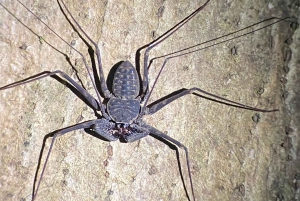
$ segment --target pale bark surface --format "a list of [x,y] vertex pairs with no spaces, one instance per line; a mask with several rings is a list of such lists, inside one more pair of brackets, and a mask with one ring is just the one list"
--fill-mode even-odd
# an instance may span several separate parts
[[[219,200],[253,200],[258,201],[275,200],[278,195],[283,195],[287,201],[297,196],[293,184],[295,173],[299,172],[299,127],[299,57],[299,28],[294,32],[290,27],[290,23],[281,23],[272,27],[239,39],[177,59],[171,60],[164,71],[151,97],[151,102],[182,88],[198,87],[214,94],[255,107],[270,109],[279,108],[280,112],[268,113],[260,113],[230,107],[191,95],[182,98],[164,108],[153,116],[144,118],[146,122],[186,145],[189,149],[196,200],[214,201]],[[37,200],[110,200],[114,201],[123,200],[187,200],[179,170],[175,151],[163,143],[149,136],[138,142],[127,144],[117,142],[109,143],[95,138],[80,130],[65,135],[57,139],[45,173]],[[31,200],[32,187],[44,136],[58,129],[95,118],[92,110],[66,87],[52,78],[48,78],[0,92],[0,148],[1,152],[0,173],[0,200]],[[107,76],[112,66],[121,60],[129,60],[134,64],[136,50],[162,34],[205,2],[204,0],[142,0],[134,1],[106,0],[70,1],[65,3],[87,34],[97,42],[100,47],[105,76]],[[62,70],[76,80],[80,79],[90,93],[95,94],[80,56],[27,11],[16,0],[4,0],[0,2],[25,24],[28,28],[21,24],[1,6],[0,11],[0,87],[44,71]],[[273,16],[280,17],[297,15],[296,1],[212,1],[205,9],[177,33],[151,52],[151,56],[158,56],[220,36]],[[21,1],[70,44],[84,54],[91,65],[88,49],[62,13],[56,1],[43,0],[37,1]],[[152,84],[162,62],[158,60],[150,70],[150,83]],[[183,151],[179,150],[184,179],[188,182]],[[78,76],[67,61],[62,53],[68,55],[74,68],[78,71]],[[53,49],[40,38],[34,35],[29,29],[40,36],[58,50]],[[52,139],[48,138],[45,149],[44,157]],[[237,55],[232,55],[230,50],[237,47]],[[259,113],[259,121],[254,123],[253,117]],[[292,147],[287,143],[282,144],[285,139],[291,141]],[[286,56],[290,49],[292,55],[290,59]],[[289,72],[284,71],[283,66],[289,66]],[[285,42],[293,36],[293,43]],[[291,128],[287,136],[287,128]],[[190,194],[190,186],[186,185]]]

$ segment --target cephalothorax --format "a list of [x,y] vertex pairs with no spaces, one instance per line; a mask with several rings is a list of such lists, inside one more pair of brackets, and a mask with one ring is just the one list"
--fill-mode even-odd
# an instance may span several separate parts
[[[149,106],[147,103],[158,78],[162,70],[168,61],[170,59],[191,53],[200,50],[189,50],[189,48],[177,51],[175,57],[170,54],[166,58],[154,83],[150,91],[148,81],[148,69],[151,64],[148,60],[150,50],[154,47],[162,42],[175,32],[191,19],[208,4],[209,0],[204,4],[160,37],[146,45],[146,49],[144,57],[143,66],[144,71],[141,82],[136,68],[128,61],[121,62],[115,72],[112,85],[112,91],[108,91],[103,72],[99,47],[82,29],[73,17],[62,0],[61,2],[64,8],[71,17],[81,31],[89,40],[94,45],[99,69],[100,87],[99,91],[90,72],[85,59],[80,52],[77,52],[81,55],[97,95],[96,99],[86,91],[83,87],[78,84],[64,72],[58,70],[53,72],[44,72],[38,75],[0,88],[2,90],[10,88],[30,82],[41,79],[48,76],[59,75],[68,81],[80,94],[88,105],[95,111],[100,111],[101,115],[96,119],[77,124],[57,131],[53,135],[52,140],[42,172],[33,196],[33,200],[35,199],[56,137],[63,135],[71,131],[79,129],[89,129],[106,140],[113,141],[120,139],[128,142],[132,142],[140,139],[150,134],[169,141],[179,147],[184,149],[186,156],[190,185],[193,199],[195,199],[187,148],[184,145],[155,128],[143,122],[142,117],[147,114],[153,114],[173,101],[185,95],[199,92],[214,98],[219,102],[224,102],[225,104],[245,109],[266,112],[271,112],[277,110],[266,110],[248,106],[214,95],[198,88],[183,89],[161,101],[153,103]],[[101,99],[100,91],[104,95]],[[246,34],[255,32],[254,30]],[[102,101],[102,98],[106,100]]]

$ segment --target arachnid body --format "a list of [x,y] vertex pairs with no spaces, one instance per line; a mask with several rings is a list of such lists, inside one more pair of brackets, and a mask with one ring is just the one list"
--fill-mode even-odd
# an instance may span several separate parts
[[[146,139],[130,144],[111,143],[114,152],[105,150],[109,143],[100,141],[79,130],[60,137],[55,144],[40,188],[39,197],[51,200],[68,199],[72,198],[76,200],[80,198],[102,200],[110,198],[117,200],[156,200],[163,199],[178,200],[186,197],[179,173],[176,155],[169,147],[155,139]],[[252,112],[247,112],[210,102],[195,96],[189,95],[178,100],[145,121],[150,125],[155,125],[189,148],[195,194],[198,200],[205,194],[217,194],[216,189],[220,192],[250,180],[248,173],[253,172],[254,164],[248,171],[236,173],[235,166],[245,164],[244,158],[250,156],[263,163],[264,157],[258,158],[255,154],[262,148],[256,139],[264,133],[273,133],[271,126],[260,127],[251,121]],[[216,47],[212,50],[203,51],[171,61],[165,69],[151,97],[151,102],[182,88],[198,86],[223,97],[257,107],[275,108],[277,102],[276,91],[272,91],[272,83],[276,83],[276,70],[269,68],[277,58],[269,53],[274,51],[269,43],[270,31],[266,31],[269,35],[250,36],[236,43],[250,44],[255,42],[265,48],[253,45],[243,48],[239,46],[238,55],[230,55],[231,44],[227,43],[228,50]],[[19,87],[12,88],[12,92],[1,91],[1,104],[10,115],[1,114],[1,118],[6,118],[3,131],[5,142],[3,146],[4,153],[14,155],[21,152],[21,156],[5,158],[5,172],[10,171],[11,178],[7,176],[12,184],[15,177],[20,177],[19,184],[31,186],[36,163],[44,134],[81,122],[81,116],[85,120],[96,119],[94,115],[78,97],[56,80],[48,78]],[[195,1],[192,5],[174,8],[167,2],[160,5],[146,4],[136,5],[135,10],[129,5],[109,2],[105,4],[88,2],[78,9],[79,3],[67,4],[72,13],[86,32],[100,45],[104,74],[108,74],[110,68],[119,60],[135,61],[135,50],[166,31],[202,4]],[[9,68],[0,72],[10,78],[1,82],[2,86],[40,72],[61,69],[77,81],[87,84],[87,90],[92,91],[92,85],[88,78],[81,59],[73,50],[58,39],[52,43],[53,34],[35,19],[34,26],[42,37],[40,41],[21,25],[12,25],[21,27],[26,36],[15,39],[13,49],[19,54],[4,62]],[[204,24],[208,17],[213,18],[213,14],[203,11],[189,23],[171,38],[163,42],[159,50],[155,50],[150,54],[163,55],[166,50],[177,50],[179,46],[186,47],[193,45],[195,40],[204,41],[230,32],[226,27],[231,27],[233,32],[239,25],[239,16],[227,22],[217,19],[210,25]],[[42,20],[46,20],[60,36],[63,31],[63,38],[68,37],[67,41],[81,52],[87,52],[81,40],[68,22],[63,24],[65,17],[61,15],[58,6],[48,2],[41,3],[32,7],[34,13],[36,8]],[[56,52],[58,59],[53,56],[53,49],[46,45],[43,39],[49,40],[47,34],[51,39],[50,43],[61,51],[66,52],[71,59],[75,69],[80,69],[77,75],[59,52]],[[184,154],[180,151],[182,170],[186,188],[190,192],[189,180],[185,164]],[[198,34],[205,26],[208,30],[218,24],[222,31],[206,35],[204,40]],[[5,196],[26,198],[30,192],[19,188],[20,194],[7,188]],[[162,63],[156,62],[150,69],[150,87]],[[138,132],[135,128],[119,127],[118,133]],[[172,15],[176,23],[170,22],[168,26],[161,24],[169,20]],[[270,114],[261,121],[271,121],[275,114]],[[54,15],[61,16],[59,22],[55,28]],[[134,16],[140,9],[145,9],[142,16]],[[224,172],[232,175],[229,180],[224,179]],[[52,5],[57,11],[47,14]],[[213,172],[208,173],[212,162],[215,168]],[[151,24],[145,16],[154,16]],[[132,118],[120,123],[131,124]],[[215,189],[209,188],[212,184],[217,179]],[[8,146],[14,143],[19,143],[17,148]],[[60,193],[50,194],[47,188]],[[207,10],[217,5],[213,1]],[[187,33],[194,37],[186,41]],[[127,23],[122,23],[125,18],[132,19]],[[12,17],[6,14],[5,18],[14,21]],[[228,55],[224,61],[219,55]],[[17,129],[17,135],[8,135]],[[245,58],[238,57],[243,51]],[[257,94],[262,88],[265,93]],[[111,22],[119,23],[111,27]],[[97,8],[106,7],[106,11]],[[161,15],[155,15],[159,9]],[[45,150],[50,146],[47,142]],[[214,174],[218,178],[210,178]],[[260,176],[252,175],[255,179]],[[163,13],[160,8],[164,6]],[[23,21],[28,22],[24,16]],[[102,16],[98,22],[98,16]]]

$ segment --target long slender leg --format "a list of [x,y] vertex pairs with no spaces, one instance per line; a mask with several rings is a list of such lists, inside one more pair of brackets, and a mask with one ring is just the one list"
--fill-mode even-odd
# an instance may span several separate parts
[[184,149],[185,152],[187,165],[189,177],[193,200],[195,201],[194,189],[193,186],[190,167],[189,161],[188,150],[183,144],[176,140],[165,134],[153,127],[144,123],[141,126],[145,128],[152,134],[160,138],[166,139],[167,140],[176,145],[180,148]]
[[162,42],[172,35],[175,32],[179,29],[196,15],[208,4],[210,0],[207,0],[203,5],[198,8],[193,12],[185,18],[178,23],[173,27],[161,36],[144,47],[147,47],[144,54],[144,63],[143,67],[144,72],[143,81],[143,90],[142,95],[143,93],[145,98],[144,100],[144,104],[142,108],[141,107],[141,112],[139,118],[141,118],[144,113],[145,108],[150,97],[152,93],[154,87],[161,73],[169,58],[166,58],[158,74],[150,91],[149,90],[149,84],[148,77],[149,79],[148,71],[149,65],[148,67],[149,51],[154,47]]
[[[88,67],[87,62],[83,54],[73,47],[69,45],[70,44],[59,35],[50,27],[34,13],[21,2],[22,1],[17,0],[19,3],[33,15],[42,23],[52,32],[65,43],[71,48],[78,53],[81,57],[87,70],[89,76],[92,82],[94,88],[96,92],[100,109],[101,112],[104,117],[109,118],[105,111],[105,108],[101,100],[101,97],[98,90],[97,89],[95,82],[90,72]],[[19,19],[14,16],[9,10],[0,3],[1,7],[2,6],[13,16],[23,25],[36,36],[41,37],[38,35],[34,32]],[[48,45],[61,53],[63,52],[61,52],[54,47],[48,42],[44,40]],[[65,53],[64,55],[66,56]]]
[[[88,39],[94,46],[96,50],[96,54],[98,63],[100,77],[101,89],[106,99],[111,97],[111,94],[107,87],[105,80],[104,74],[103,71],[102,63],[101,59],[101,55],[100,50],[97,44],[98,43],[95,43],[81,27],[75,19],[65,4],[63,0],[61,0],[62,3],[65,9],[77,26],[81,31]],[[60,1],[58,0],[59,5],[60,3]]]
[[150,106],[147,106],[148,110],[145,112],[148,114],[152,114],[158,111],[165,106],[174,101],[180,98],[185,95],[190,94],[194,94],[202,97],[204,97],[194,92],[200,92],[212,97],[216,99],[207,98],[215,101],[217,101],[216,102],[244,109],[256,111],[265,112],[271,112],[278,111],[278,109],[267,110],[253,107],[249,106],[224,98],[218,96],[205,91],[199,88],[193,87],[195,88],[187,89],[182,89],[181,92],[178,93],[172,96]]
[[[139,117],[141,118],[144,113],[145,108],[155,86],[168,60],[179,57],[199,51],[208,48],[215,46],[219,44],[227,42],[231,40],[236,39],[255,32],[277,23],[291,18],[289,17],[285,17],[287,18],[270,18],[257,23],[251,25],[236,31],[225,35],[220,37],[215,38],[195,45],[190,47],[179,50],[175,52],[164,55],[151,59],[147,69],[147,77],[148,75],[148,69],[149,69],[152,62],[156,59],[168,56],[164,61],[162,67],[161,67],[152,87],[150,91],[148,89],[144,96],[144,103],[141,109],[141,112]],[[231,37],[231,38],[223,40],[219,42],[206,46],[202,48],[198,48],[198,46],[217,40],[234,34],[248,29],[248,28],[256,26],[261,24],[262,23],[268,21],[276,19],[278,20],[269,24],[255,29],[239,35]],[[156,40],[149,44],[150,45],[148,48],[152,47],[151,46],[152,43],[156,43],[158,39],[165,40],[161,37],[163,37],[169,32],[166,32],[166,33]],[[178,24],[170,30],[170,31],[181,23],[185,23],[187,22],[182,22],[187,19],[184,19],[183,21]],[[203,7],[198,8],[195,12],[199,9],[204,7],[205,5],[201,6]],[[193,48],[197,48],[193,50],[191,50]],[[148,56],[147,54],[147,60],[148,58],[149,54]],[[147,89],[148,87],[148,82],[147,84]],[[168,37],[170,36],[165,36]],[[144,81],[145,82],[145,78]]]
[[32,200],[34,201],[37,195],[41,182],[42,178],[46,168],[46,166],[48,162],[49,157],[53,147],[56,137],[61,136],[69,132],[74,131],[80,129],[86,128],[90,128],[90,127],[95,124],[100,120],[98,119],[94,120],[93,120],[85,122],[78,124],[62,129],[55,132],[54,132],[50,146],[45,161],[40,177],[38,182],[37,187],[33,196],[33,198]]
[[21,85],[38,80],[42,79],[49,76],[53,76],[58,74],[62,77],[69,81],[78,91],[86,100],[93,109],[97,110],[101,109],[99,107],[99,102],[91,95],[81,86],[75,81],[65,73],[59,70],[55,70],[57,71],[49,72],[51,71],[46,71],[41,73],[27,78],[13,83],[2,87],[0,87],[0,90],[3,90],[15,87]]
[[[148,66],[148,71],[152,62],[160,58],[168,57],[173,55],[177,55],[175,56],[178,57],[196,52],[205,49],[216,46],[220,44],[225,43],[232,40],[243,37],[245,36],[266,28],[278,23],[282,21],[286,21],[293,18],[289,17],[283,18],[272,17],[262,21],[252,24],[243,28],[227,34],[208,40],[188,47],[169,53],[155,57],[152,58]],[[274,21],[268,24],[257,28],[255,27],[263,23],[269,22],[270,21]],[[206,46],[202,48],[198,47],[201,46],[205,44],[209,44],[210,42],[214,42],[213,44]],[[238,33],[249,29],[250,28],[254,28],[249,31],[244,33],[236,34]],[[215,42],[221,39],[222,39],[220,42]],[[229,39],[228,36],[233,36]],[[277,20],[275,21],[272,20]]]
[[[270,112],[277,111],[276,109],[274,110],[269,110],[271,111],[256,108],[232,101],[229,100],[215,95],[200,89],[201,88],[192,88],[191,91],[194,90],[201,92],[213,97],[230,102],[236,104],[236,107],[240,107],[246,109],[258,111],[265,112]],[[164,68],[169,60],[175,57],[178,57],[178,55],[174,56],[168,57],[164,60],[164,62],[162,66],[159,71],[157,76],[150,91],[148,95],[147,93],[147,97],[144,104],[141,109],[140,116],[141,119],[144,114],[145,114],[145,109],[147,105],[149,99],[158,80]],[[178,98],[182,96],[188,94],[186,93],[182,92],[181,96],[178,97]],[[171,100],[171,102],[177,98],[175,96],[175,99]],[[160,110],[159,109],[155,110],[154,108],[154,111]],[[161,105],[161,109],[163,106],[164,105]]]
[[80,129],[87,128],[94,129],[96,126],[98,129],[97,135],[98,134],[103,137],[110,141],[113,141],[119,139],[115,137],[112,137],[112,139],[109,135],[112,131],[113,126],[114,128],[114,123],[110,122],[107,119],[103,118],[104,119],[100,119],[92,120],[77,124],[63,129],[53,132],[52,139],[47,155],[45,161],[36,189],[33,196],[33,201],[34,201],[37,195],[40,185],[42,178],[46,168],[54,143],[56,138],[65,134],[69,132],[74,131]]
[[192,13],[188,16],[175,25],[175,26],[158,38],[150,43],[145,47],[147,47],[144,54],[144,63],[143,67],[144,67],[143,86],[143,94],[145,94],[149,93],[148,87],[148,65],[149,51],[156,46],[165,40],[169,37],[175,32],[179,29],[191,19],[198,13],[207,5],[210,0],[207,0],[203,5],[198,8]]

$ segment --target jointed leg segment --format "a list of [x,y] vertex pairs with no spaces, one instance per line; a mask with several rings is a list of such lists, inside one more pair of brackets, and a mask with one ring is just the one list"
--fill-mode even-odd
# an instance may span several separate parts
[[217,102],[235,107],[256,111],[265,112],[271,112],[278,111],[277,109],[269,110],[261,109],[245,105],[222,97],[212,94],[201,89],[196,87],[194,87],[190,89],[183,89],[179,92],[167,98],[166,99],[154,104],[152,104],[149,106],[147,106],[147,111],[146,109],[145,114],[153,114],[170,103],[188,94],[193,94],[198,95],[200,95],[194,92],[199,92],[212,97],[215,99],[211,99]]
[[99,110],[99,102],[91,95],[81,86],[75,81],[65,73],[59,70],[55,70],[57,71],[49,72],[51,71],[46,71],[30,77],[13,83],[2,87],[1,86],[0,90],[3,90],[15,87],[21,85],[38,80],[42,79],[49,76],[54,76],[58,74],[62,77],[64,78],[75,87],[75,88],[85,99],[92,108],[92,109]]

